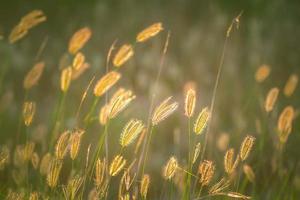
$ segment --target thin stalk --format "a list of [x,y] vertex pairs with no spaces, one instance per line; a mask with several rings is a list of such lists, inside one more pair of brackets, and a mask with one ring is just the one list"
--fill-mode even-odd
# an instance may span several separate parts
[[145,167],[145,163],[146,165],[148,155],[149,149],[150,144],[153,133],[153,127],[151,124],[150,131],[147,142],[146,146],[146,150],[144,159],[142,167],[142,176],[144,173]]
[[203,187],[202,183],[199,191],[197,195],[197,199],[199,199],[200,198]]
[[[189,117],[188,120],[188,170],[190,173],[192,166],[191,168],[192,163],[191,158],[192,160],[191,155],[191,121]],[[189,172],[188,174],[187,181],[185,185],[184,194],[183,199],[190,199],[190,190],[191,180],[191,176]]]
[[85,125],[85,129],[88,127],[90,120],[99,101],[100,99],[100,97],[95,97],[92,105],[90,110],[84,119]]

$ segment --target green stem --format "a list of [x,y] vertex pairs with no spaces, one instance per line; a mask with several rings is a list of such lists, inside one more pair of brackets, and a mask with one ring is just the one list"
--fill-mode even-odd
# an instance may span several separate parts
[[146,165],[148,155],[149,149],[150,144],[153,132],[153,127],[151,124],[150,131],[147,142],[146,146],[146,150],[144,159],[142,167],[142,175],[144,174],[145,168],[145,163]]
[[[188,171],[191,172],[192,165],[191,156],[191,121],[189,117],[188,120]],[[185,185],[184,194],[183,199],[187,199],[189,200],[190,198],[190,192],[191,178],[191,174],[189,173],[188,172],[187,181]]]
[[100,99],[100,97],[95,97],[92,105],[90,110],[84,119],[85,125],[85,129],[87,128],[90,122],[90,120],[94,112],[94,110],[95,110],[98,103]]

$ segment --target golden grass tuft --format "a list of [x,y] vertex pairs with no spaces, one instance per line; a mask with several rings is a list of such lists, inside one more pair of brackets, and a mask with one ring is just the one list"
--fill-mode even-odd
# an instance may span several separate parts
[[60,174],[63,162],[62,161],[62,160],[57,159],[53,159],[50,164],[49,170],[47,176],[47,182],[49,187],[52,188],[56,187],[58,183],[58,181]]
[[36,85],[40,78],[43,72],[45,65],[45,63],[43,62],[37,62],[32,68],[26,75],[23,82],[23,87],[28,90],[29,89]]
[[69,46],[68,49],[69,53],[73,54],[74,55],[83,47],[90,38],[92,34],[92,32],[89,27],[84,27],[75,32],[71,38],[69,42]]
[[287,81],[284,88],[284,92],[283,90],[285,96],[288,97],[292,96],[297,86],[298,82],[298,76],[297,74],[294,74],[290,75],[290,76]]
[[46,153],[42,158],[40,164],[40,168],[39,170],[41,175],[46,175],[48,173],[50,164],[52,161],[52,157],[50,153]]
[[239,161],[239,157],[237,157],[234,161],[234,154],[235,156],[234,149],[232,148],[230,149],[226,152],[226,153],[224,157],[224,168],[226,173],[230,175],[231,174],[234,172],[237,166]]
[[85,132],[84,130],[80,129],[76,129],[70,136],[69,140],[70,152],[70,156],[72,160],[76,160],[74,159],[76,158],[78,154],[81,141],[82,136]]
[[190,118],[191,117],[192,117],[194,112],[196,101],[196,91],[192,88],[191,88],[187,91],[185,101],[185,115]]
[[196,134],[197,135],[201,134],[206,127],[208,123],[210,116],[210,110],[209,112],[208,107],[205,107],[199,114],[195,122],[194,127],[194,131]]
[[249,155],[250,151],[251,151],[255,141],[255,137],[249,135],[247,136],[246,136],[241,145],[240,152],[240,154],[239,154],[242,161],[246,160]]
[[142,131],[144,129],[144,125],[142,121],[136,119],[132,119],[127,123],[123,129],[123,130],[120,137],[120,143],[122,147],[125,147],[132,143],[138,136]]
[[284,143],[286,142],[289,135],[291,131],[292,127],[292,123],[294,118],[295,112],[293,107],[291,106],[286,106],[281,113],[278,120],[277,127],[277,128],[279,132],[279,138],[282,143]]
[[276,87],[273,88],[269,90],[271,91],[269,91],[265,100],[265,110],[266,112],[270,112],[272,111],[275,104],[277,100],[279,92],[279,89]]
[[109,170],[110,177],[111,176],[117,176],[122,169],[123,169],[126,164],[126,160],[121,155],[117,155],[117,157],[116,155],[110,165]]
[[176,171],[178,166],[178,162],[176,158],[173,155],[168,161],[164,167],[163,174],[165,179],[169,180],[172,179],[175,174]]
[[29,102],[24,102],[23,109],[23,115],[24,123],[26,126],[30,126],[33,120],[36,110],[36,103],[31,101],[30,102],[28,101]]
[[102,162],[100,159],[97,159],[95,169],[95,175],[94,182],[96,187],[99,188],[103,185],[105,177],[106,169],[107,164],[105,159],[104,158]]
[[71,132],[67,130],[68,131],[64,131],[59,138],[56,144],[55,151],[55,155],[57,159],[63,159],[65,156],[68,150],[69,140],[70,134]]
[[198,158],[201,150],[201,146],[200,142],[196,144],[194,151],[193,157],[192,164],[194,164]]
[[200,164],[198,170],[199,175],[200,173],[199,183],[203,186],[208,185],[210,183],[215,172],[215,166],[212,161],[206,160],[205,160],[201,163]]
[[259,83],[263,82],[269,75],[271,71],[271,69],[269,65],[266,65],[264,64],[260,66],[257,70],[255,74],[255,80]]
[[142,180],[140,186],[140,193],[143,198],[146,199],[149,187],[150,181],[150,176],[148,174],[144,174],[142,178]]
[[114,84],[116,84],[121,77],[121,74],[115,71],[110,71],[112,72],[109,72],[100,79],[96,84],[94,88],[94,95],[98,97],[102,96],[105,92],[109,90]]
[[137,34],[136,39],[137,42],[144,42],[151,38],[155,36],[164,29],[163,28],[163,27],[161,22],[157,22],[159,23],[155,23],[141,31],[141,32]]
[[152,118],[152,124],[153,126],[157,125],[157,124],[165,119],[170,115],[177,109],[178,105],[178,103],[176,102],[171,103],[169,102],[172,98],[172,96],[164,100],[154,111]]
[[73,69],[77,71],[80,70],[85,62],[85,57],[83,53],[80,52],[76,53],[76,54],[74,58],[72,64]]
[[117,67],[120,67],[126,62],[134,55],[134,51],[132,45],[128,44],[125,44],[120,47],[120,48],[117,52],[113,59],[113,65]]
[[63,192],[66,199],[75,200],[76,198],[77,200],[76,195],[78,192],[83,182],[83,178],[79,176],[75,176],[75,177],[68,181],[68,182],[67,186],[63,186]]
[[68,67],[64,69],[63,69],[61,73],[61,81],[60,83],[61,89],[64,93],[65,92],[68,90],[71,83],[72,77],[72,67]]

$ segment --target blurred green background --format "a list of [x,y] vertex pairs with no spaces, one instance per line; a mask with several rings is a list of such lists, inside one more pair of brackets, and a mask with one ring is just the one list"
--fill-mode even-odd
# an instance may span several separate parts
[[[181,103],[179,112],[183,113],[183,86],[188,81],[196,81],[198,96],[197,113],[202,107],[210,104],[215,79],[227,28],[233,18],[243,11],[239,30],[233,31],[226,50],[224,66],[217,94],[216,110],[212,132],[209,138],[209,158],[216,160],[217,168],[222,169],[223,152],[216,148],[216,139],[223,131],[230,134],[229,146],[237,148],[246,134],[254,134],[259,145],[261,136],[257,131],[255,123],[257,119],[266,120],[261,111],[265,95],[270,88],[276,86],[282,89],[291,72],[300,75],[300,47],[299,43],[300,33],[300,0],[276,0],[272,1],[260,0],[205,0],[161,0],[134,0],[98,0],[60,0],[55,1],[33,0],[3,0],[0,7],[0,34],[5,37],[0,42],[0,93],[1,97],[0,112],[0,144],[12,141],[24,97],[22,85],[24,76],[31,67],[39,60],[46,61],[46,68],[38,86],[31,91],[28,98],[37,101],[37,112],[32,129],[32,135],[37,132],[47,132],[47,123],[58,97],[60,72],[59,61],[67,50],[69,39],[75,31],[84,26],[90,27],[93,32],[92,38],[82,50],[91,66],[87,72],[72,84],[66,110],[66,127],[73,127],[75,112],[82,94],[92,76],[96,74],[98,79],[105,71],[105,61],[108,50],[114,40],[118,39],[118,46],[124,43],[133,42],[137,32],[155,22],[161,21],[166,31],[171,31],[170,44],[159,86],[156,103],[171,95]],[[120,129],[131,116],[139,117],[145,120],[147,116],[149,103],[148,99],[158,68],[160,56],[167,32],[164,32],[149,42],[136,48],[135,57],[121,69],[123,77],[120,85],[133,90],[137,95],[136,102],[125,112],[112,129],[111,143],[117,145]],[[152,164],[151,169],[157,173],[162,165],[172,154],[185,155],[186,147],[186,125],[183,114],[177,114],[167,121],[162,123],[151,147]],[[265,180],[272,176],[270,154],[274,153],[274,139],[276,132],[265,133],[264,145],[251,156],[251,163],[257,176],[257,185],[253,186],[258,199],[270,199],[278,191],[275,186],[265,185]],[[296,196],[300,194],[299,137],[299,118],[295,119],[293,130],[285,149],[284,164],[287,170],[294,171],[287,181],[290,187],[283,189],[284,194],[290,192]],[[47,21],[32,29],[25,38],[13,45],[9,44],[6,39],[13,27],[18,23],[19,19],[33,9],[42,9],[47,17]],[[294,95],[288,99],[281,96],[272,116],[277,116],[286,105],[291,104],[299,111],[299,86]],[[261,64],[271,65],[272,72],[267,81],[260,85],[255,82],[254,73]],[[36,55],[43,41],[46,41],[46,47],[37,61]],[[91,139],[97,137],[99,127],[95,126],[89,135]],[[85,114],[92,99],[91,94],[82,112]],[[179,148],[174,133],[179,132]],[[153,184],[155,191],[159,191],[160,187]],[[280,182],[275,176],[273,182]]]

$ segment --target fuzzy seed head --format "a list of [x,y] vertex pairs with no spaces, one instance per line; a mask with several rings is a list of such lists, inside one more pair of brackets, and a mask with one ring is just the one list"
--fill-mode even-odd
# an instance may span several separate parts
[[169,97],[163,101],[154,111],[152,118],[152,124],[153,126],[157,125],[157,124],[165,119],[169,116],[177,109],[178,105],[178,103],[176,102],[171,103],[169,102],[172,98],[173,97]]
[[201,150],[201,146],[200,142],[196,144],[194,152],[193,157],[192,163],[194,164],[199,156]]
[[101,125],[105,125],[107,123],[108,117],[109,107],[110,109],[109,104],[105,104],[105,105],[101,107],[99,114],[99,122]]
[[192,88],[191,88],[187,91],[185,101],[185,115],[190,118],[191,117],[192,117],[194,112],[196,101],[196,93],[194,89]]
[[226,153],[224,157],[224,164],[225,172],[230,175],[231,174],[234,172],[237,166],[239,161],[239,157],[236,158],[234,162],[234,160],[235,152],[234,154],[234,149],[232,148],[230,149],[226,152]]
[[66,131],[62,133],[57,142],[55,149],[55,155],[57,159],[63,159],[65,156],[67,152],[68,148],[67,148],[69,143],[70,131]]
[[66,92],[69,88],[72,78],[72,67],[68,67],[64,69],[63,70],[61,74],[61,90],[64,92]]
[[23,82],[23,87],[28,90],[29,89],[33,87],[33,86],[37,84],[43,72],[45,65],[45,63],[43,62],[37,62],[32,68],[26,75]]
[[275,104],[276,103],[279,92],[279,89],[276,87],[273,88],[269,90],[271,91],[269,91],[265,100],[265,108],[266,112],[270,112],[272,111]]
[[83,65],[85,61],[85,57],[83,53],[79,52],[75,55],[75,56],[73,60],[72,66],[75,71],[80,70]]
[[250,166],[246,164],[244,164],[243,167],[243,171],[245,174],[247,178],[250,182],[254,183],[255,179],[255,175],[251,167],[252,166]]
[[292,74],[288,79],[285,85],[284,90],[284,95],[287,97],[293,96],[292,95],[294,92],[297,86],[298,82],[298,76],[296,74]]
[[150,26],[146,28],[137,35],[136,40],[138,42],[144,42],[151,38],[155,36],[160,32],[164,29],[163,28],[162,23],[158,22],[159,23],[155,23]]
[[178,162],[176,158],[173,155],[168,161],[164,167],[163,174],[165,179],[169,180],[172,179],[176,171],[178,166]]
[[29,102],[24,102],[23,109],[23,113],[24,123],[26,126],[30,126],[33,120],[36,110],[36,103],[31,101]]
[[42,159],[40,163],[40,173],[41,175],[45,175],[47,174],[49,170],[50,164],[52,161],[52,157],[50,153],[46,153],[42,158]]
[[195,122],[194,127],[194,132],[197,134],[195,135],[200,135],[206,127],[208,123],[210,116],[210,112],[206,106],[199,114]]
[[83,47],[90,38],[92,34],[92,33],[90,29],[91,28],[85,27],[78,30],[78,31],[74,33],[69,42],[69,48],[68,46],[69,53],[70,53],[74,55]]
[[49,170],[47,176],[47,182],[49,187],[53,188],[57,186],[58,181],[60,174],[62,166],[62,160],[57,159],[53,159],[50,164]]
[[76,199],[76,195],[80,188],[83,182],[83,178],[78,176],[75,176],[75,177],[68,181],[68,182],[67,186],[63,186],[63,192],[66,199],[72,199],[70,200]]
[[117,67],[120,67],[131,58],[134,54],[133,48],[132,45],[128,44],[123,44],[125,45],[122,45],[116,54],[113,60],[113,65]]
[[255,80],[259,83],[263,82],[269,75],[271,70],[270,66],[266,65],[261,65],[257,70],[255,74]]
[[115,156],[115,157],[110,165],[109,172],[109,173],[111,176],[115,176],[118,175],[118,174],[124,167],[126,163],[126,160],[120,155],[119,155]]
[[113,71],[111,71],[102,77],[97,83],[94,89],[94,95],[98,97],[102,96],[105,92],[109,90],[121,77],[121,74],[117,72]]
[[250,152],[254,144],[255,140],[256,139],[252,136],[248,136],[250,135],[246,136],[244,140],[241,145],[240,153],[240,157],[242,161],[246,160],[249,155]]
[[97,159],[95,169],[95,177],[94,182],[96,187],[99,188],[101,187],[104,182],[105,174],[106,170],[106,166],[107,164],[105,158],[102,162],[100,159]]
[[279,138],[282,143],[285,143],[287,140],[292,128],[292,123],[294,118],[295,112],[293,107],[292,106],[288,106],[284,108],[284,109],[281,113],[278,120],[277,127],[279,134]]
[[78,154],[81,141],[81,139],[82,135],[86,132],[84,130],[80,129],[76,130],[70,135],[69,143],[70,149],[70,156],[72,160],[76,160],[74,159],[76,158]]
[[136,119],[132,119],[127,123],[123,129],[123,130],[120,137],[120,143],[122,147],[125,147],[132,143],[138,136],[140,134],[144,127],[144,125],[142,121]]
[[200,180],[199,178],[200,185],[201,183],[204,187],[204,185],[208,185],[210,182],[213,176],[215,171],[215,167],[212,161],[205,160],[199,165],[198,172],[200,175]]

